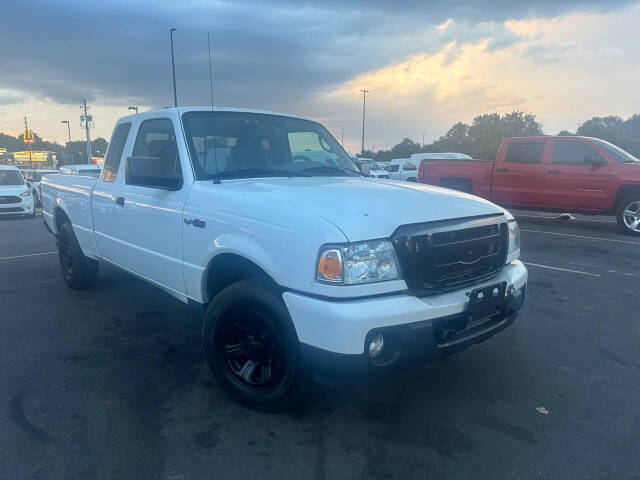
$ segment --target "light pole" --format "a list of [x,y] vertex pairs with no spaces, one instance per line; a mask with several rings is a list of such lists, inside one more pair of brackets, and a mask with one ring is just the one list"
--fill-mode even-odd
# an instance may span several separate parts
[[135,115],[136,114],[140,113],[138,111],[138,107],[136,106],[129,106],[128,109],[130,111],[135,111]]
[[[67,149],[71,148],[70,147],[71,140],[70,131],[70,123],[68,120],[64,120],[60,122],[67,125],[68,133],[68,138]],[[65,149],[65,153],[64,158],[66,162],[67,153]]]
[[173,32],[177,30],[176,28],[171,28],[170,30],[170,34],[171,56],[172,69],[173,79],[173,84],[174,102],[174,106],[177,107],[177,93],[176,88],[175,65],[174,59],[173,36]]
[[345,128],[343,127],[341,127],[341,145],[344,149],[344,132]]
[[362,134],[361,153],[365,152],[364,151],[365,131],[365,120],[366,98],[366,94],[370,91],[368,91],[364,89],[360,91],[364,92],[363,93],[363,105],[362,126]]

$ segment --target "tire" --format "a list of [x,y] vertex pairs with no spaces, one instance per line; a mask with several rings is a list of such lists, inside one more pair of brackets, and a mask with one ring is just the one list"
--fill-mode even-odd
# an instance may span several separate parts
[[[636,194],[628,197],[619,203],[616,214],[616,219],[619,227],[625,234],[635,236],[640,236],[640,194]],[[625,215],[625,212],[633,213],[635,215]]]
[[411,177],[407,179],[407,181],[416,183],[418,182],[417,178],[413,177]]
[[99,265],[97,261],[89,258],[84,255],[71,226],[70,222],[66,221],[59,227],[58,238],[58,253],[61,271],[63,277],[68,286],[73,289],[80,290],[89,288],[94,285],[98,277]]
[[264,278],[249,278],[230,285],[215,296],[204,315],[202,332],[203,348],[210,369],[223,383],[233,399],[244,405],[264,411],[281,412],[292,406],[300,399],[307,382],[307,378],[296,333],[281,294],[273,283]]

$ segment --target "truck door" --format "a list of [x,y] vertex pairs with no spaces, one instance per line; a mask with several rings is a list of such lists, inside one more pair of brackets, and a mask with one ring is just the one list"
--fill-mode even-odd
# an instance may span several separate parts
[[604,157],[581,139],[553,139],[553,151],[550,164],[546,165],[545,172],[547,179],[547,196],[551,204],[561,209],[594,211],[605,210],[608,205],[608,186],[610,174],[610,167]]
[[546,206],[545,189],[545,180],[543,159],[547,152],[547,141],[544,137],[539,139],[523,139],[511,140],[501,147],[494,169],[492,192],[492,200],[500,205],[511,206]]
[[171,163],[175,175],[182,180],[180,189],[174,190],[153,186],[147,186],[132,184],[127,175],[121,175],[121,188],[115,204],[119,210],[111,235],[116,238],[120,248],[111,254],[114,262],[165,287],[173,293],[183,294],[186,292],[182,267],[183,256],[182,251],[183,211],[186,198],[193,180],[191,170],[183,141],[178,139],[172,118],[155,118],[142,121],[138,127],[132,153],[132,157],[146,157],[150,161],[155,158],[159,161]]
[[94,188],[91,203],[94,231],[94,236],[99,253],[104,258],[113,262],[121,247],[118,240],[117,227],[119,221],[118,216],[122,213],[120,208],[116,203],[116,199],[119,195],[121,182],[116,182],[119,174],[124,178],[124,167],[120,168],[124,164],[123,153],[126,147],[129,152],[134,140],[128,140],[132,122],[124,122],[116,126],[107,150],[102,172]]

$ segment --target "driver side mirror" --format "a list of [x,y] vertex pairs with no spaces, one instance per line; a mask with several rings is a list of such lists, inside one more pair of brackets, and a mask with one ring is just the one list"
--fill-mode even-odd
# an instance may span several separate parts
[[27,188],[31,189],[32,187],[32,183],[28,181],[26,183]]
[[585,155],[583,158],[583,163],[597,167],[606,165],[606,161],[602,158],[594,155],[595,156],[589,155]]
[[360,172],[365,176],[369,177],[370,175],[370,167],[369,163],[365,162],[358,162],[360,168]]
[[175,191],[180,189],[183,182],[181,172],[175,172],[175,159],[163,157],[134,156],[126,158],[125,175],[125,184]]

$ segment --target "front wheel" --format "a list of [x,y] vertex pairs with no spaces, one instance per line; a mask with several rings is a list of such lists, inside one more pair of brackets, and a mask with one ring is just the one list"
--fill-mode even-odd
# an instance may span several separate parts
[[616,217],[618,225],[625,234],[636,236],[640,236],[640,194],[636,194],[628,197],[619,204]]
[[203,347],[207,361],[212,371],[224,384],[234,399],[246,405],[260,409],[274,412],[281,411],[291,406],[300,396],[306,383],[306,377],[296,333],[281,294],[275,286],[266,279],[250,278],[235,283],[221,291],[209,305],[203,321]]
[[70,223],[66,221],[59,227],[58,238],[58,249],[59,261],[62,275],[65,281],[71,288],[80,290],[91,287],[97,281],[99,265],[97,261],[89,258],[84,255],[75,235]]

